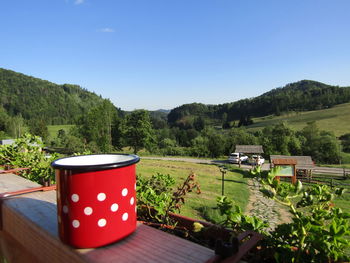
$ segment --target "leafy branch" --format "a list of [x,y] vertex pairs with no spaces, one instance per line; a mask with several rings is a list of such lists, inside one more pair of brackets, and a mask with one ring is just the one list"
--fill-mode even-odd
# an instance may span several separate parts
[[316,185],[305,188],[299,180],[295,185],[287,183],[280,183],[275,177],[278,172],[275,168],[269,173],[257,173],[261,180],[263,186],[261,190],[265,197],[270,198],[281,204],[289,207],[292,215],[292,222],[279,225],[267,240],[267,247],[274,248],[276,252],[275,259],[279,262],[325,262],[349,260],[344,253],[344,250],[350,243],[345,237],[350,235],[349,225],[350,214],[344,212],[339,208],[335,208],[332,201],[336,196],[340,196],[346,191],[342,188],[332,189],[326,185]]

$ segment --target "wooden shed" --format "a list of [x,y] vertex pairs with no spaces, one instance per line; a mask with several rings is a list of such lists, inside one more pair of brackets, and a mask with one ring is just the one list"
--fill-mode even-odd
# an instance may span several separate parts
[[238,153],[253,154],[260,154],[264,153],[262,145],[236,145],[235,150],[234,152]]

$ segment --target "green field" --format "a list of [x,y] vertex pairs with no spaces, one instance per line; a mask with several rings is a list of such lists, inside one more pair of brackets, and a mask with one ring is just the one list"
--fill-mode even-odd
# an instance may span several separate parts
[[317,125],[321,130],[332,131],[337,137],[350,132],[350,103],[338,105],[332,108],[322,110],[302,112],[293,112],[280,116],[267,116],[253,119],[254,124],[246,127],[250,130],[257,130],[265,127],[266,126],[274,125],[284,120],[288,125],[296,130],[300,130],[305,127],[307,122],[316,121]]
[[[216,206],[216,198],[221,196],[221,180],[222,176],[219,169],[216,165],[190,163],[188,162],[172,161],[154,160],[142,159],[137,165],[137,174],[147,177],[157,173],[169,174],[176,180],[176,184],[179,185],[192,171],[196,174],[196,178],[200,185],[202,193],[198,195],[195,193],[190,193],[187,197],[185,205],[182,207],[181,214],[187,216],[198,219],[207,220],[211,218],[219,219],[218,211],[214,209]],[[247,178],[243,177],[244,172],[237,168],[232,171],[228,171],[225,176],[225,195],[233,199],[244,210],[248,204],[249,198],[249,190],[247,184]],[[336,198],[334,202],[336,206],[342,208],[345,212],[350,212],[350,189],[347,189],[347,192],[340,198]],[[350,179],[341,182],[346,183],[350,183]],[[307,182],[305,186],[309,185]]]
[[[222,184],[222,175],[217,165],[199,164],[176,161],[151,160],[143,159],[137,165],[137,174],[147,177],[157,173],[170,174],[176,181],[177,186],[184,181],[187,176],[193,171],[196,175],[196,179],[200,185],[201,190],[201,194],[190,193],[185,200],[186,204],[182,207],[181,214],[187,216],[198,219],[208,219],[208,216],[216,218],[217,210],[212,209],[216,207],[216,198],[221,196]],[[230,172],[230,171],[226,173],[224,183],[225,189],[225,195],[236,201],[242,208],[244,210],[247,205],[249,197],[249,192],[247,184],[247,178],[243,178],[242,173]]]
[[59,130],[62,129],[66,131],[64,132],[68,132],[70,128],[74,127],[76,125],[48,125],[49,139],[52,140],[56,137]]

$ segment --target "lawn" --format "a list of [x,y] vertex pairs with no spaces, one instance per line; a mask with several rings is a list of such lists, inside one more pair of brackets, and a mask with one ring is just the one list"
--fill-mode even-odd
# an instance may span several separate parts
[[[191,163],[176,161],[150,160],[143,159],[137,165],[137,174],[147,177],[157,173],[170,174],[176,181],[177,185],[181,184],[192,171],[196,174],[196,179],[200,185],[201,190],[201,194],[190,193],[185,200],[185,204],[181,210],[181,214],[187,216],[198,219],[207,220],[210,218],[218,219],[216,207],[216,198],[221,196],[222,186],[222,175],[217,165]],[[246,208],[249,197],[249,191],[247,185],[247,178],[243,178],[243,175],[240,173],[228,171],[225,176],[224,187],[225,195],[235,200],[237,204],[241,206],[243,210]]]

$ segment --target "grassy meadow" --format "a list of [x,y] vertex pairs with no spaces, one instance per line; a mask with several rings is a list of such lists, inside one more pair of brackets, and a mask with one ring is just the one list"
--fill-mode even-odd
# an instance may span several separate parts
[[65,130],[66,134],[68,132],[70,128],[74,127],[76,125],[48,125],[49,139],[52,140],[56,137],[59,130],[61,129]]
[[299,112],[291,112],[291,113],[279,116],[268,116],[257,118],[253,118],[254,124],[247,126],[248,130],[258,130],[270,125],[274,125],[284,120],[288,125],[296,130],[300,130],[305,127],[307,122],[316,121],[317,125],[321,130],[332,131],[337,137],[350,132],[350,123],[349,119],[350,113],[350,103],[344,103],[328,109],[319,110],[315,111]]
[[[217,210],[215,209],[217,197],[221,196],[221,182],[222,175],[217,165],[201,164],[178,161],[172,161],[156,160],[142,159],[137,165],[137,174],[147,177],[157,173],[170,174],[176,181],[176,186],[179,186],[191,172],[195,172],[197,181],[200,185],[201,191],[199,195],[193,192],[189,194],[185,200],[185,204],[181,210],[181,214],[187,216],[194,218],[210,221],[210,219],[221,220]],[[225,176],[225,195],[234,200],[244,211],[248,204],[249,198],[249,191],[247,183],[248,178],[243,175],[246,173],[235,166],[228,165],[229,169]],[[350,190],[347,185],[347,192],[341,197],[334,200],[335,205],[347,212],[350,212]],[[340,182],[350,184],[350,179]],[[305,187],[310,186],[306,182]]]
[[[185,200],[185,204],[181,210],[181,214],[190,217],[204,220],[208,220],[208,218],[218,218],[218,211],[214,209],[216,206],[216,201],[217,197],[221,196],[222,186],[222,175],[217,165],[191,163],[178,161],[151,160],[143,159],[137,164],[137,174],[147,177],[157,173],[170,174],[176,181],[176,186],[180,185],[192,171],[196,174],[196,181],[200,184],[201,194],[190,193]],[[244,178],[242,173],[229,171],[225,175],[224,187],[225,185],[225,195],[233,199],[244,210],[248,203],[249,195],[249,191],[247,185],[247,178]]]

